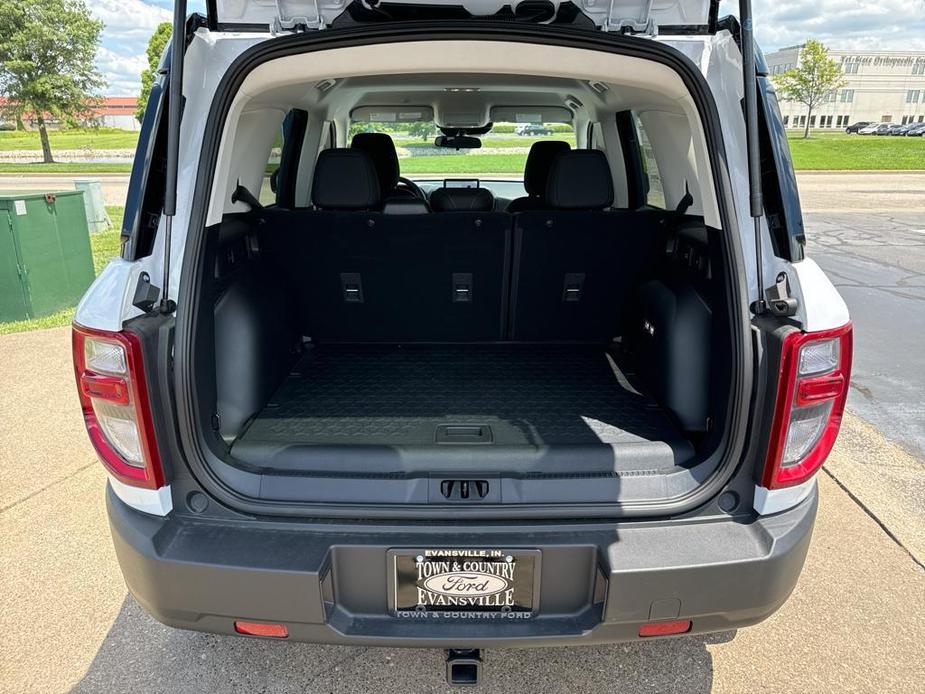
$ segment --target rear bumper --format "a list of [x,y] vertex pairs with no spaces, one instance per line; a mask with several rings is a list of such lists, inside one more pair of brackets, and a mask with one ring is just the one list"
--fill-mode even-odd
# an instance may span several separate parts
[[[282,522],[218,522],[174,513],[166,519],[142,514],[125,505],[108,489],[107,505],[115,548],[128,588],[141,605],[158,620],[174,627],[234,635],[233,620],[286,623],[291,640],[337,644],[469,648],[594,644],[636,639],[640,623],[658,620],[691,619],[693,633],[729,630],[761,622],[783,604],[796,584],[808,548],[817,506],[816,491],[792,510],[768,517],[680,521],[503,526],[441,528],[418,525],[331,527]],[[388,609],[389,548],[492,547],[540,549],[539,610],[530,619],[412,618],[395,616]]]

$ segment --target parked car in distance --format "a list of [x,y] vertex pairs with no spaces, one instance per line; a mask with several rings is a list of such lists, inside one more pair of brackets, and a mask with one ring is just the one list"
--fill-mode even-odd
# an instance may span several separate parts
[[874,123],[858,131],[860,135],[887,135],[892,123]]
[[850,125],[845,128],[845,132],[848,134],[857,134],[864,128],[872,124],[867,121],[860,121]]
[[904,135],[908,137],[921,137],[925,136],[925,122],[921,123],[917,123],[913,124],[905,131]]
[[546,136],[554,134],[554,130],[550,127],[543,124],[533,123],[524,123],[515,127],[515,134],[519,136]]

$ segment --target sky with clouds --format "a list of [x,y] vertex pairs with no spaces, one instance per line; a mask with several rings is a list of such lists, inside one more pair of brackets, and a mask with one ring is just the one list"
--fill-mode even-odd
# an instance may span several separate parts
[[[768,52],[780,47],[802,43],[806,38],[818,38],[829,47],[865,50],[925,50],[925,0],[753,0],[756,33],[763,49]],[[135,95],[138,91],[141,71],[146,67],[145,49],[149,38],[158,23],[171,20],[172,0],[92,0],[87,3],[92,13],[105,23],[98,59],[99,68],[108,82],[107,95]],[[734,13],[738,1],[723,0],[721,14]],[[202,11],[202,1],[191,0],[188,4],[190,11]]]

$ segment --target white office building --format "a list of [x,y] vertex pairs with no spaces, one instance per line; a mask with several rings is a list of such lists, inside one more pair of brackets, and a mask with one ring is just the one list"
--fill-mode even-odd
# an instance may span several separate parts
[[[831,96],[827,102],[816,107],[809,119],[811,128],[841,128],[859,121],[904,123],[913,122],[925,122],[925,51],[866,51],[829,49],[829,56],[841,64],[847,84]],[[802,46],[792,46],[765,55],[771,75],[779,74],[797,65]],[[795,128],[805,127],[808,109],[801,103],[781,100],[780,106],[785,125]]]

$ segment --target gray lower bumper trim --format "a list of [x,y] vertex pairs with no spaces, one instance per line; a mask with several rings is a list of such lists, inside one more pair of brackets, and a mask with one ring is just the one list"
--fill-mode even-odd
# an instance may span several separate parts
[[[498,525],[442,527],[415,525],[332,527],[296,523],[220,522],[174,513],[166,519],[142,514],[126,506],[109,490],[107,504],[118,559],[130,591],[155,618],[175,627],[232,634],[234,619],[286,623],[292,640],[329,643],[464,648],[589,644],[636,639],[640,623],[662,619],[692,619],[694,633],[733,629],[762,621],[784,603],[797,581],[809,543],[817,505],[816,493],[795,508],[775,516],[641,522],[507,526]],[[538,611],[531,619],[406,619],[389,612],[387,551],[392,548],[427,548],[432,547],[528,548],[541,550]]]

